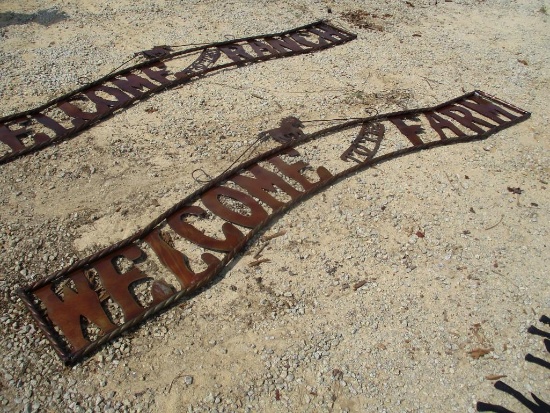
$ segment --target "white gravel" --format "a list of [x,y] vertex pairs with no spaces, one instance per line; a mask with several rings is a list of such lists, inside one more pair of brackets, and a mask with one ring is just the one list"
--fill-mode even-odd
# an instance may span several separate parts
[[[549,214],[548,69],[550,34],[545,2],[531,0],[439,1],[384,2],[368,1],[201,2],[197,1],[2,1],[0,7],[0,116],[29,109],[107,73],[138,51],[162,44],[200,43],[285,30],[326,17],[360,35],[356,41],[324,51],[220,72],[142,102],[69,141],[0,166],[0,244],[1,338],[0,409],[7,412],[231,412],[235,411],[390,412],[474,411],[476,400],[500,404],[514,411],[525,411],[514,399],[495,389],[485,376],[495,374],[526,395],[531,391],[548,402],[549,372],[522,359],[528,353],[545,358],[541,337],[527,335],[526,328],[550,311],[548,265]],[[286,235],[272,240],[261,254],[272,261],[249,269],[248,264],[260,246],[259,240],[212,287],[109,344],[91,358],[65,369],[13,291],[133,233],[199,186],[189,175],[198,166],[216,176],[262,131],[277,126],[280,119],[293,114],[304,120],[364,116],[372,107],[384,112],[436,104],[478,88],[533,112],[531,119],[480,142],[436,149],[397,159],[349,178],[309,200],[275,222],[267,233],[287,230]],[[370,23],[383,27],[383,31],[354,27],[341,13],[360,9],[371,14]],[[490,354],[474,360],[468,352],[476,347],[493,348]],[[521,187],[522,195],[511,194],[506,187]],[[307,133],[327,125],[308,124]],[[355,291],[354,283],[368,281]]]

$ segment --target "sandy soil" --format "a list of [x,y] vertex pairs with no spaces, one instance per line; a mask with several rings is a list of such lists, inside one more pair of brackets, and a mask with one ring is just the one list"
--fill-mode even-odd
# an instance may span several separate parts
[[[550,372],[523,359],[527,352],[545,358],[542,339],[525,332],[543,314],[550,315],[549,241],[549,84],[550,4],[543,0],[385,1],[182,2],[170,1],[4,1],[0,1],[0,116],[29,109],[107,73],[138,51],[160,44],[179,45],[284,31],[325,17],[359,35],[353,42],[316,53],[226,70],[150,98],[66,142],[1,166],[0,183],[0,287],[2,291],[0,405],[4,411],[80,411],[207,412],[258,411],[395,412],[474,411],[477,400],[501,404],[514,411],[528,411],[510,396],[496,390],[486,377],[494,374],[526,395],[531,391],[549,402]],[[104,347],[100,352],[71,368],[63,367],[13,291],[128,236],[200,186],[190,175],[199,166],[214,176],[224,170],[260,132],[277,126],[280,119],[293,114],[304,120],[361,117],[375,109],[381,113],[436,104],[479,88],[532,112],[531,119],[482,141],[434,149],[400,158],[348,178],[290,211],[267,230],[267,235],[283,230],[286,234],[270,241],[260,255],[271,261],[255,267],[247,266],[265,242],[257,240],[209,288]],[[493,349],[476,360],[469,352],[477,348]],[[328,125],[312,122],[304,130],[309,133]],[[253,153],[260,153],[272,145],[265,142]],[[509,191],[508,187],[522,189],[520,196]],[[359,289],[349,287],[367,280]]]

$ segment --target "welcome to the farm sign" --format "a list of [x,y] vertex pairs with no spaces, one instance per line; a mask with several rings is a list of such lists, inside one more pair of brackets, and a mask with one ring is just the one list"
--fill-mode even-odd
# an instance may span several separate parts
[[72,363],[154,314],[166,309],[183,297],[204,286],[223,271],[227,264],[240,253],[254,236],[266,228],[273,219],[307,198],[347,176],[376,164],[421,150],[484,138],[530,117],[528,112],[480,91],[475,91],[434,107],[383,114],[350,121],[309,134],[304,133],[297,118],[286,119],[281,126],[265,133],[283,144],[241,164],[219,176],[175,205],[138,233],[39,281],[19,291],[20,295],[37,323],[59,355],[67,363]]

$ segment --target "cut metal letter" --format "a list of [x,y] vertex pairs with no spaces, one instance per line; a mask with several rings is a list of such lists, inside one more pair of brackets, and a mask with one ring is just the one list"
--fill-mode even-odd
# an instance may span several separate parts
[[36,290],[34,293],[42,302],[45,306],[47,315],[63,333],[75,350],[77,350],[90,343],[84,335],[81,323],[81,317],[85,317],[88,321],[93,323],[106,333],[116,328],[105,312],[95,291],[91,289],[89,282],[83,270],[78,270],[68,276],[67,279],[73,281],[76,287],[76,291],[73,291],[67,284],[63,288],[63,299],[61,299],[54,293],[52,284],[48,284]]

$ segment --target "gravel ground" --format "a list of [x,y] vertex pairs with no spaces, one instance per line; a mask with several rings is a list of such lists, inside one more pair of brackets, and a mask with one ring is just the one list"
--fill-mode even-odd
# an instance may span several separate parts
[[[549,241],[549,170],[548,115],[550,4],[544,0],[362,1],[215,2],[211,1],[5,1],[0,2],[0,116],[29,109],[106,74],[137,52],[159,44],[176,45],[216,41],[287,30],[325,17],[359,35],[357,40],[324,51],[218,72],[144,101],[68,141],[1,166],[0,185],[0,282],[2,313],[0,407],[6,412],[231,412],[235,411],[388,412],[475,411],[476,400],[501,404],[514,411],[528,411],[515,400],[494,388],[487,375],[505,375],[504,381],[525,394],[531,391],[548,402],[550,385],[549,371],[522,360],[527,352],[544,358],[542,339],[525,332],[543,314],[550,315]],[[199,166],[214,175],[224,170],[260,132],[277,126],[281,118],[294,115],[306,120],[364,116],[374,109],[384,112],[437,104],[475,89],[486,91],[533,113],[532,118],[483,141],[435,149],[400,158],[350,177],[300,205],[274,223],[266,233],[287,232],[269,242],[260,254],[271,261],[255,267],[247,266],[264,243],[258,239],[211,287],[104,347],[97,354],[70,368],[63,366],[13,291],[134,233],[199,186],[190,175]],[[477,348],[492,348],[490,354],[474,359],[469,352]],[[308,123],[306,133],[325,127],[327,123]],[[508,187],[521,188],[521,196],[510,192]]]

